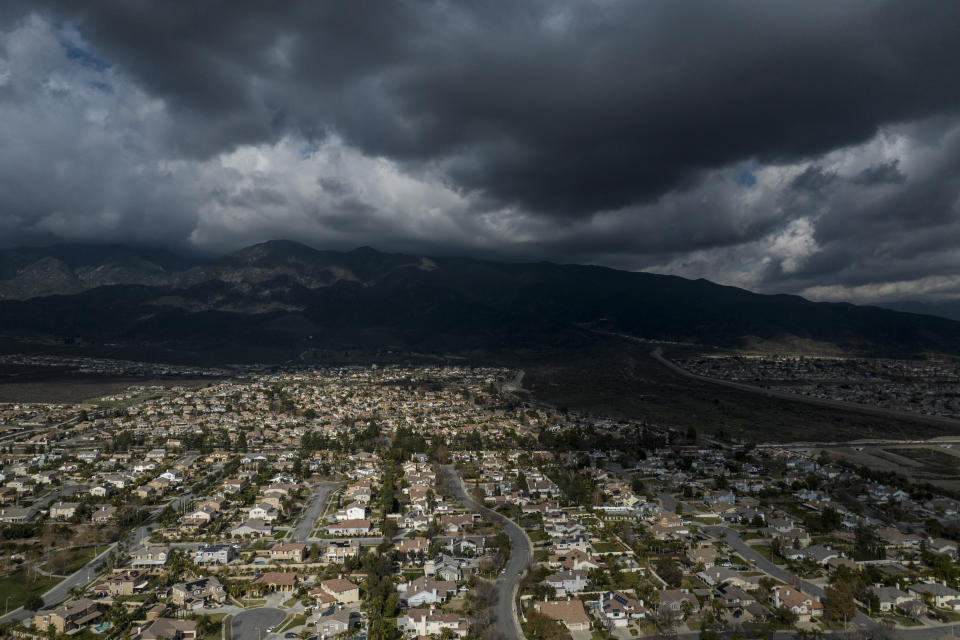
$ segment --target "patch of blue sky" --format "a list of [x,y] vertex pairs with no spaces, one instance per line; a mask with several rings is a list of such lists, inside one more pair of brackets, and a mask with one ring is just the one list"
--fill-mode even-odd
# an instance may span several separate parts
[[744,168],[735,175],[734,181],[740,186],[747,188],[753,187],[757,181],[755,174],[749,168]]
[[80,47],[73,43],[66,40],[60,40],[60,43],[64,50],[67,59],[97,71],[104,71],[110,68],[112,65],[87,50]]

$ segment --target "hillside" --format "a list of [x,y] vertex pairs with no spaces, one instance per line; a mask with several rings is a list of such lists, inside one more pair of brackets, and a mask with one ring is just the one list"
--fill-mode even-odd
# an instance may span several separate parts
[[590,343],[599,332],[626,334],[651,339],[731,347],[754,343],[804,341],[864,353],[960,353],[960,323],[946,319],[849,304],[815,303],[789,295],[766,296],[701,280],[621,271],[601,267],[544,263],[506,264],[461,258],[439,258],[383,253],[367,247],[347,252],[319,251],[295,242],[273,241],[248,247],[214,260],[187,259],[161,251],[118,246],[96,247],[78,245],[0,251],[0,335],[22,338],[80,339],[85,342],[170,345],[201,350],[225,345],[271,346],[294,355],[308,349],[394,348],[433,352],[528,348],[567,348]]

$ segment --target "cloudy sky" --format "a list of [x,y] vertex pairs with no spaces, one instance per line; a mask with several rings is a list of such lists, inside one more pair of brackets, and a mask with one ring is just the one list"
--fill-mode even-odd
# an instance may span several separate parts
[[627,0],[440,2],[158,2],[119,0],[90,3],[33,1],[0,7],[0,246],[61,241],[121,241],[217,253],[271,238],[291,238],[325,249],[371,245],[384,250],[591,263],[706,278],[756,290],[860,301],[960,298],[960,2],[866,0],[783,2]]

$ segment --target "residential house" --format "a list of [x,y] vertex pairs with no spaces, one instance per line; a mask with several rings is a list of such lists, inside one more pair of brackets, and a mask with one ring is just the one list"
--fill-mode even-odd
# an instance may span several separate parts
[[891,612],[896,610],[902,605],[914,599],[914,597],[896,587],[890,586],[876,587],[873,590],[879,602],[880,611]]
[[[684,589],[667,589],[659,592],[659,602],[658,606],[661,611],[666,610],[677,616],[683,615],[685,609],[689,609],[690,613],[695,613],[700,610],[699,603],[696,597],[688,591]],[[687,603],[686,608],[683,603]]]
[[162,566],[166,564],[170,554],[170,547],[147,545],[134,550],[131,555],[132,555],[131,565],[135,567],[139,567]]
[[268,536],[273,534],[272,526],[259,519],[252,518],[246,520],[239,525],[230,530],[231,536],[238,537],[245,537],[249,536],[253,537]]
[[335,535],[366,535],[371,533],[371,521],[367,519],[360,519],[358,520],[345,520],[335,524],[328,525],[326,528],[329,533]]
[[601,595],[600,604],[600,613],[609,628],[620,627],[625,627],[631,619],[642,619],[645,615],[646,611],[642,602],[619,591],[608,591]]
[[314,624],[313,628],[318,637],[323,640],[340,636],[350,628],[352,612],[346,609],[342,609],[333,611],[324,615],[315,615],[310,620]]
[[197,549],[194,554],[194,564],[201,565],[220,564],[222,565],[227,564],[236,557],[236,550],[230,545],[220,544],[222,545],[212,545],[202,546]]
[[457,614],[447,613],[430,608],[420,608],[418,609],[410,609],[397,619],[397,625],[400,631],[408,636],[418,636],[441,635],[444,629],[449,629],[452,634],[462,639],[468,634],[468,623]]
[[276,520],[279,516],[279,512],[274,506],[264,503],[260,503],[249,509],[248,516],[251,519],[256,519],[270,523]]
[[190,609],[203,606],[209,601],[221,603],[225,601],[227,596],[225,589],[216,577],[209,576],[192,581],[177,583],[171,587],[171,600],[178,606]]
[[90,521],[95,524],[103,524],[112,521],[115,517],[117,512],[117,508],[113,506],[105,506],[94,511],[90,518]]
[[65,633],[86,627],[100,618],[101,614],[97,609],[94,601],[86,598],[66,602],[52,609],[43,609],[35,613],[32,620],[33,628],[40,631],[47,631],[51,629],[58,633]]
[[798,620],[802,622],[809,622],[813,617],[821,614],[823,610],[823,606],[817,598],[803,593],[793,587],[780,585],[774,588],[773,593],[773,603],[775,607],[784,607],[788,609],[798,616]]
[[76,513],[79,503],[73,502],[68,502],[58,501],[49,507],[49,517],[53,519],[68,519],[73,517]]
[[291,591],[295,590],[299,582],[299,578],[296,573],[278,572],[267,572],[254,580],[252,584],[261,586],[271,591]]
[[303,561],[306,555],[307,549],[307,545],[296,543],[279,543],[270,548],[270,558],[275,561],[291,561],[299,563]]
[[359,587],[350,581],[342,578],[338,578],[324,581],[320,583],[320,589],[334,597],[338,604],[349,605],[360,602]]
[[535,609],[547,617],[560,622],[570,631],[589,631],[590,621],[584,609],[582,601],[578,599],[568,599],[556,601],[541,601],[534,604]]
[[95,589],[99,592],[106,592],[110,597],[125,596],[130,596],[143,591],[148,585],[147,575],[143,571],[135,570],[125,570],[116,572],[107,577],[104,583]]
[[194,640],[197,636],[196,621],[158,617],[136,628],[135,640]]
[[423,537],[416,537],[401,540],[396,546],[398,551],[402,553],[426,553],[428,550],[430,545],[430,541]]
[[426,605],[434,605],[444,602],[447,598],[456,593],[457,587],[456,582],[450,581],[440,581],[424,576],[407,583],[401,583],[397,588],[408,607],[422,607]]
[[360,547],[359,541],[355,540],[350,540],[346,541],[330,541],[324,552],[324,558],[327,562],[336,563],[343,563],[347,558],[359,556]]
[[907,591],[922,600],[931,602],[935,607],[950,609],[956,611],[960,611],[960,592],[950,587],[937,583],[919,583],[908,586]]
[[361,520],[366,518],[367,514],[366,506],[358,502],[354,502],[336,513],[336,518],[338,521],[351,520]]
[[589,583],[588,574],[586,570],[563,570],[549,576],[544,580],[545,584],[553,588],[557,596],[562,597],[567,595],[579,593],[585,589]]

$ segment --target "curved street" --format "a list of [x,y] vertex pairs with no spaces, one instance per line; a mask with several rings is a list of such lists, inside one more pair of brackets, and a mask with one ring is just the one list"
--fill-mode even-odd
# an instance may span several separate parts
[[[723,538],[736,552],[764,572],[785,583],[790,584],[796,580],[795,576],[772,563],[753,549],[741,539],[736,531],[720,526],[703,527],[703,531],[715,537],[725,534]],[[899,628],[895,630],[895,637],[907,640],[938,640],[944,637],[954,637],[960,630],[960,625],[948,624],[909,628]],[[850,620],[850,629],[868,629],[877,623],[861,612]],[[823,599],[824,593],[821,588],[807,581],[799,580],[800,590]],[[798,636],[795,631],[777,631],[776,638],[792,638]],[[699,637],[699,633],[680,634],[680,636]],[[841,632],[826,634],[830,636],[842,636]]]
[[[735,530],[719,526],[709,526],[702,530],[715,537],[720,538],[741,556],[769,575],[787,584],[799,584],[799,588],[804,592],[822,599],[825,595],[823,589],[807,581],[803,580],[772,563],[743,541]],[[872,620],[864,614],[858,611],[857,615],[849,622],[853,625],[864,628],[872,624]]]
[[524,638],[515,609],[515,596],[521,577],[531,562],[532,552],[529,541],[525,533],[515,522],[491,509],[479,504],[471,498],[454,467],[449,465],[442,467],[451,481],[450,486],[456,498],[467,507],[484,514],[489,520],[499,522],[511,540],[511,555],[504,572],[494,585],[494,602],[491,613],[492,624],[509,640],[520,640]]

